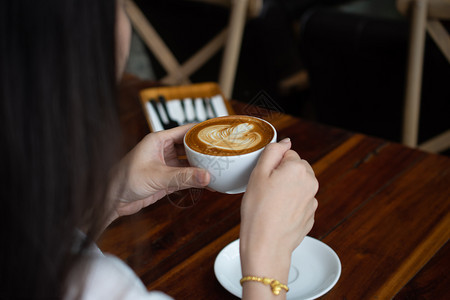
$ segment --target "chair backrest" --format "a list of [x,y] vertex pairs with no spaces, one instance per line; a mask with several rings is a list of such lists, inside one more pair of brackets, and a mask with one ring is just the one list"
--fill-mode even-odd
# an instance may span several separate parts
[[420,98],[422,82],[423,61],[425,42],[425,36],[427,31],[450,64],[450,35],[440,20],[450,20],[450,0],[397,0],[396,4],[398,9],[401,13],[410,17],[411,23],[411,28],[407,69],[403,123],[402,142],[407,145],[413,147],[418,147],[424,150],[432,152],[439,152],[450,148],[450,129],[418,146],[419,116],[420,118]]
[[169,48],[136,4],[131,0],[126,0],[126,9],[134,28],[146,45],[155,56],[167,73],[167,75],[161,79],[161,82],[169,85],[184,84],[190,83],[189,76],[191,75],[209,60],[224,45],[224,52],[219,77],[219,84],[225,97],[230,98],[232,94],[239,55],[244,28],[247,16],[254,17],[258,15],[262,5],[262,0],[240,0],[236,1],[228,0],[192,0],[206,3],[226,6],[230,8],[230,15],[228,27],[224,29],[182,64],[179,63]]

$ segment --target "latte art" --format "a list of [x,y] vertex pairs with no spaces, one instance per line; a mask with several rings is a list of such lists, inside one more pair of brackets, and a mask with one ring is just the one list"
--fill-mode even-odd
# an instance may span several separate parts
[[254,131],[254,125],[247,123],[232,125],[213,125],[199,131],[198,136],[199,140],[205,144],[209,145],[216,148],[240,151],[247,149],[245,148],[253,147],[261,143],[262,137],[260,133]]
[[234,115],[234,116],[221,117],[205,121],[193,127],[186,135],[185,142],[191,149],[204,154],[219,156],[225,156],[245,154],[255,151],[270,143],[274,136],[274,130],[270,124],[260,119],[254,117]]

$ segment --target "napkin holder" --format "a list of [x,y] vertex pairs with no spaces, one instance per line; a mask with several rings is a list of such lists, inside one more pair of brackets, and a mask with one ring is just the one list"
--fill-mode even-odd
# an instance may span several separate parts
[[224,97],[217,83],[211,82],[207,82],[203,83],[200,83],[178,86],[156,87],[144,89],[140,91],[139,95],[142,106],[151,131],[153,132],[161,130],[151,115],[149,108],[149,99],[157,99],[161,96],[164,96],[168,104],[172,101],[189,98],[206,98],[217,97],[214,99],[223,103],[217,103],[220,115],[231,115],[235,114],[230,102]]

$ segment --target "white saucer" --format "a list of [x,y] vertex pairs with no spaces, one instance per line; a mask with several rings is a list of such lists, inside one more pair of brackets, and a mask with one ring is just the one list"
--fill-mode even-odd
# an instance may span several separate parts
[[[341,264],[337,255],[329,246],[318,240],[307,236],[299,246],[294,251],[292,255],[288,283],[289,291],[287,294],[287,299],[303,300],[308,299],[315,299],[325,294],[335,285],[339,278],[341,273]],[[240,263],[239,246],[239,239],[224,247],[215,259],[214,269],[216,277],[222,286],[235,296],[242,298],[242,288],[239,282],[242,276]]]

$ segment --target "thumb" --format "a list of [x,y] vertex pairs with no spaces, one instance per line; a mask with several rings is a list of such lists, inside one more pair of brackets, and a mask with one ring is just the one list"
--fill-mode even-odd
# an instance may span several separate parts
[[289,138],[286,138],[281,141],[277,143],[272,143],[266,146],[260,157],[256,166],[256,168],[260,169],[269,174],[279,165],[283,158],[285,153],[291,148],[291,142]]
[[204,187],[208,185],[210,180],[210,174],[205,170],[200,168],[188,167],[181,167],[177,168],[170,168],[172,169],[169,173],[170,179],[168,184],[168,188],[175,190],[173,191],[189,188],[199,188]]

